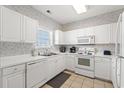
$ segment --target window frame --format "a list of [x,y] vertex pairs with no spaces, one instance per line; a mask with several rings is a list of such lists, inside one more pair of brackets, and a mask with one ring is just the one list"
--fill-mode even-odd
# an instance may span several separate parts
[[[53,44],[53,31],[44,29],[42,28],[38,28],[37,31],[36,37],[36,41],[35,48],[50,48]],[[45,31],[49,33],[49,45],[44,45],[38,46],[38,40],[37,39],[38,31]]]

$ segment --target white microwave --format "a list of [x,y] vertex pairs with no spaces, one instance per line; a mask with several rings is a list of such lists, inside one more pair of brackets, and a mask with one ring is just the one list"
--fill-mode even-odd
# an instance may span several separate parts
[[80,44],[95,44],[95,36],[79,36],[81,37],[77,37],[77,43]]

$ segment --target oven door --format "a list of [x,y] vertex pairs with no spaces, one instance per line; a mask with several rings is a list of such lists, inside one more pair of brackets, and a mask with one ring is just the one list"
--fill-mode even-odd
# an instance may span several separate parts
[[93,72],[94,68],[94,57],[93,56],[89,57],[91,56],[81,56],[83,57],[77,56],[77,60],[76,67],[79,68],[85,69],[88,70],[92,70]]

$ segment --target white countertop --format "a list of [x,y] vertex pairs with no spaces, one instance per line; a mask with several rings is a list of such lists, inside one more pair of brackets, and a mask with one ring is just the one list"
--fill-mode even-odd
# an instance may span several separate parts
[[[0,61],[1,65],[0,63],[0,68],[8,67],[11,66],[25,63],[37,60],[42,59],[53,57],[54,56],[32,56],[29,54],[27,55],[20,55],[16,56],[2,57],[1,56]],[[111,58],[114,56],[112,55],[108,56],[110,55],[106,56],[108,55],[96,54],[95,57],[100,57]],[[79,53],[71,53],[65,52],[67,53],[57,53],[60,55],[75,55]]]
[[44,56],[38,56],[24,55],[19,55],[17,56],[13,56],[5,57],[1,57],[0,59],[1,63],[0,61],[1,65],[0,68],[2,68],[14,65],[21,64],[32,61],[41,59],[48,58]]
[[113,58],[114,55],[104,55],[100,53],[96,53],[95,56],[96,57],[102,57],[109,58]]

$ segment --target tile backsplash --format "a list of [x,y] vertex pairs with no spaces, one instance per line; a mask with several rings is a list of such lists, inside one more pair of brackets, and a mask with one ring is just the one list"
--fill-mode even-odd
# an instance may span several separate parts
[[[25,43],[13,42],[0,42],[0,57],[10,56],[21,55],[26,54],[30,54],[33,47],[33,44],[29,43]],[[103,54],[103,51],[106,50],[110,50],[112,53],[113,55],[115,50],[115,45],[113,44],[102,44],[98,45],[72,45],[78,48],[80,47],[91,48],[91,47],[96,49],[96,53],[99,54]],[[59,52],[59,47],[61,46],[54,46],[49,48],[51,52]],[[43,52],[47,49],[45,48],[39,48],[41,49],[37,49],[37,51],[42,52]],[[69,49],[73,46],[71,45],[67,45],[66,48],[67,48],[67,52],[69,52]]]
[[25,43],[13,42],[0,42],[0,57],[9,56],[21,55],[26,54],[30,54],[31,52],[31,51],[33,44],[29,43]]

